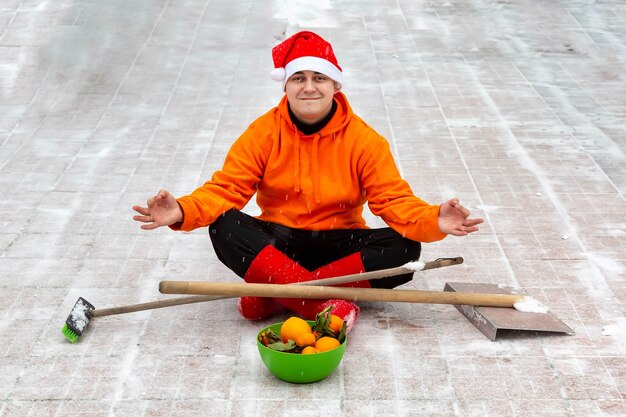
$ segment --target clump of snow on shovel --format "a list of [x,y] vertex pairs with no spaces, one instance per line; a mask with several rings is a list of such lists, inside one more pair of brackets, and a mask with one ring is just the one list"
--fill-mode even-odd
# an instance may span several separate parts
[[605,336],[611,336],[622,335],[626,334],[626,330],[625,332],[622,328],[621,330],[617,325],[608,325],[603,327],[602,335]]
[[424,269],[425,265],[425,263],[420,261],[412,261],[414,262],[409,262],[403,265],[404,268],[409,269],[413,271],[420,271]]
[[528,296],[524,296],[518,301],[513,304],[514,308],[520,312],[537,313],[545,314],[549,311],[547,307],[535,299]]
[[626,342],[626,318],[617,318],[615,324],[610,324],[603,327],[602,336],[613,336]]

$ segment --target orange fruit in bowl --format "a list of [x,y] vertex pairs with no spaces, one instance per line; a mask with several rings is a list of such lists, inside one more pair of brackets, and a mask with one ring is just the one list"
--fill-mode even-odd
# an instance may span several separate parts
[[325,352],[336,348],[340,346],[340,344],[338,340],[332,337],[326,336],[324,336],[317,340],[315,344],[315,348],[320,352]]
[[[280,331],[280,336],[284,344],[289,340],[292,340],[297,343],[300,336],[301,338],[303,334],[310,334],[314,338],[311,327],[308,322],[300,318],[296,317],[289,317],[282,325]],[[311,339],[307,336],[303,336],[308,338],[307,340]],[[300,339],[304,342],[306,340]]]
[[295,341],[297,346],[310,346],[315,345],[316,341],[316,339],[313,333],[311,332],[307,332],[309,333],[303,332],[305,333],[302,333],[297,337]]
[[340,317],[333,314],[330,314],[330,322],[328,326],[331,331],[336,335],[340,332],[343,326],[344,320]]
[[307,346],[302,350],[301,354],[314,354],[319,353],[319,350],[313,346]]

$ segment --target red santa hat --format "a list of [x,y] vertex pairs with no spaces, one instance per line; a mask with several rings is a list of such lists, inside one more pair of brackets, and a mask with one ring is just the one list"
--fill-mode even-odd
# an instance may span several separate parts
[[327,76],[333,80],[341,87],[343,82],[342,75],[342,69],[338,64],[331,45],[317,34],[309,31],[301,31],[280,43],[272,49],[272,56],[275,68],[271,73],[271,78],[275,81],[283,83],[283,87],[290,76],[299,71],[307,70],[321,73]]

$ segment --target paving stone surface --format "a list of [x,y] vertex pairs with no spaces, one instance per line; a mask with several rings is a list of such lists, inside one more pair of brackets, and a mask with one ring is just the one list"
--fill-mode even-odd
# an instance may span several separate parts
[[[311,416],[614,417],[626,415],[626,4],[622,1],[409,1],[113,0],[3,0],[0,4],[0,417],[122,416]],[[178,234],[169,230],[140,231],[130,208],[164,187],[181,196],[203,183],[221,164],[228,148],[249,123],[279,101],[282,92],[270,79],[270,48],[286,36],[308,28],[331,40],[346,77],[345,90],[356,112],[389,140],[401,171],[419,197],[434,203],[456,196],[486,222],[477,234],[424,245],[423,261],[445,256],[464,256],[464,265],[419,273],[405,288],[440,290],[448,280],[518,286],[542,302],[577,332],[574,336],[511,332],[491,342],[452,306],[380,303],[364,303],[341,366],[327,379],[307,386],[284,383],[268,373],[258,355],[254,336],[261,327],[288,316],[250,323],[239,317],[234,299],[94,319],[77,345],[68,343],[59,331],[79,295],[101,308],[162,299],[157,289],[161,279],[240,281],[214,255],[206,230]],[[369,213],[368,221],[374,228],[383,224]],[[253,202],[245,211],[258,212]]]

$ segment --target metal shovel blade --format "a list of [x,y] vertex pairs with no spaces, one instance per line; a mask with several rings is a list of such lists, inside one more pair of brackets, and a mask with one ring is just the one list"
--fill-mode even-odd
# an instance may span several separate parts
[[[532,331],[565,333],[572,336],[575,332],[562,321],[550,312],[546,313],[534,313],[522,312],[512,308],[482,307],[463,305],[454,306],[465,316],[484,334],[494,342],[500,330]],[[514,288],[494,284],[449,282],[445,284],[444,291],[489,293],[496,294],[511,294],[516,293]]]

